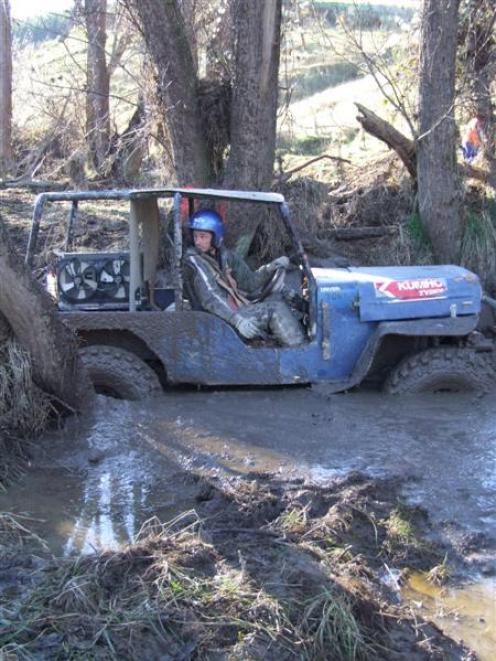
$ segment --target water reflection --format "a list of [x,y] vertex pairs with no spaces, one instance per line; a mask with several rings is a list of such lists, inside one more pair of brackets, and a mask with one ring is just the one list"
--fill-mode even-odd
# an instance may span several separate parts
[[128,476],[113,475],[109,472],[102,472],[93,480],[86,480],[80,506],[80,512],[77,516],[71,531],[63,547],[63,554],[67,556],[75,551],[85,554],[98,550],[109,549],[118,549],[123,543],[130,542],[134,539],[136,532],[136,517],[140,515],[149,489],[141,482],[137,483],[130,480]]

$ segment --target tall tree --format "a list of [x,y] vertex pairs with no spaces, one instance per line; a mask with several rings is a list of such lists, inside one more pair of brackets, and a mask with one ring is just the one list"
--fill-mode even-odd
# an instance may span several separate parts
[[[225,179],[226,188],[265,190],[271,188],[275,150],[278,95],[278,80],[280,53],[281,0],[236,0],[234,15],[235,19],[235,74],[230,128],[231,144]],[[241,236],[249,218],[248,214],[239,209],[229,225],[230,232],[237,236]],[[250,242],[250,232],[247,232],[243,252],[247,251],[246,241]]]
[[109,73],[105,49],[107,36],[107,0],[85,0],[84,9],[87,37],[87,79],[86,102],[86,123],[87,141],[92,161],[97,171],[101,172],[102,168],[109,153],[110,141],[109,86]]
[[[136,14],[156,70],[158,98],[169,129],[177,181],[182,185],[215,185],[251,189],[266,189],[271,187],[275,148],[281,16],[281,0],[232,0],[231,13],[235,34],[234,73],[230,85],[233,91],[231,104],[224,80],[209,80],[207,85],[199,79],[188,37],[188,31],[178,0],[128,0],[129,9]],[[229,156],[219,168],[215,161],[220,151],[212,148],[212,135],[228,135],[229,145]],[[238,217],[229,226],[238,235],[242,220]],[[204,111],[213,107],[223,110],[210,114]],[[209,95],[210,103],[203,103],[205,94]],[[251,219],[252,229],[257,219]],[[227,150],[221,149],[222,154],[227,155]],[[209,67],[210,73],[216,69]]]
[[419,86],[419,132],[417,154],[417,170],[419,211],[424,226],[430,238],[436,259],[443,262],[458,261],[463,228],[460,184],[457,176],[456,145],[456,129],[454,113],[456,56],[459,0],[424,0],[422,9],[421,26]]
[[180,184],[191,185],[204,185],[211,182],[213,174],[212,167],[207,158],[206,140],[202,128],[197,95],[198,80],[192,52],[187,37],[187,27],[176,0],[133,0],[133,4],[140,20],[145,41],[155,67],[157,97],[168,126],[177,180]]
[[9,170],[12,159],[12,41],[10,7],[10,0],[0,0],[0,176],[2,176]]

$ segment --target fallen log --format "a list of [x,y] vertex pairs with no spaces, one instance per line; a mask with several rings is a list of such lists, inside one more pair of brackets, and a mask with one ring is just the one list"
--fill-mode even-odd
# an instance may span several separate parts
[[398,228],[395,224],[390,226],[367,226],[359,227],[341,228],[335,229],[330,232],[332,238],[339,240],[357,240],[371,238],[375,238],[383,236],[395,234],[398,230]]
[[13,179],[11,180],[0,180],[0,189],[11,189],[15,188],[26,189],[37,191],[39,190],[43,192],[54,190],[58,190],[65,189],[67,185],[67,181],[63,183],[59,182],[25,179]]
[[63,403],[66,410],[84,410],[91,403],[93,391],[89,378],[79,360],[75,335],[64,324],[56,312],[53,301],[27,270],[14,252],[9,241],[7,231],[0,215],[0,279],[2,283],[0,290],[0,315],[2,322],[3,333],[11,328],[12,334],[25,351],[30,354],[33,370],[33,380],[43,390],[58,402]]

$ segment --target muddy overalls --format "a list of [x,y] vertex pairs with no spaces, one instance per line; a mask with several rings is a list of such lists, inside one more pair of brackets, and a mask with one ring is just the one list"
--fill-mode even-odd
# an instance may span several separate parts
[[305,340],[302,326],[293,314],[290,308],[280,295],[274,294],[259,302],[250,302],[269,280],[273,272],[269,265],[265,265],[253,272],[239,255],[224,248],[217,251],[218,257],[203,253],[194,247],[190,247],[185,254],[184,263],[184,275],[187,286],[194,294],[201,308],[218,316],[232,325],[236,314],[255,322],[263,332],[268,333],[284,346],[298,346]]

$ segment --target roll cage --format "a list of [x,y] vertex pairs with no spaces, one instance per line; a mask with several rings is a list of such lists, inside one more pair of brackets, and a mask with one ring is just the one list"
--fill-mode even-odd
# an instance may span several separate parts
[[[195,200],[225,201],[262,204],[277,208],[292,245],[292,257],[299,261],[310,291],[314,290],[315,281],[306,255],[291,218],[289,208],[283,196],[279,193],[209,189],[183,188],[161,188],[157,189],[129,189],[94,191],[67,191],[42,193],[36,198],[25,260],[27,266],[32,267],[37,245],[39,232],[44,210],[47,203],[69,202],[70,207],[65,226],[64,249],[69,251],[73,242],[74,229],[77,219],[80,201],[129,201],[129,297],[127,309],[132,312],[140,309],[140,300],[139,291],[143,284],[152,280],[158,267],[160,230],[158,199],[173,199],[173,261],[172,268],[174,299],[176,312],[182,310],[184,297],[182,273],[182,258],[183,254],[181,209],[183,200],[187,202],[188,216],[194,211]],[[312,296],[310,296],[310,321],[312,317]]]

